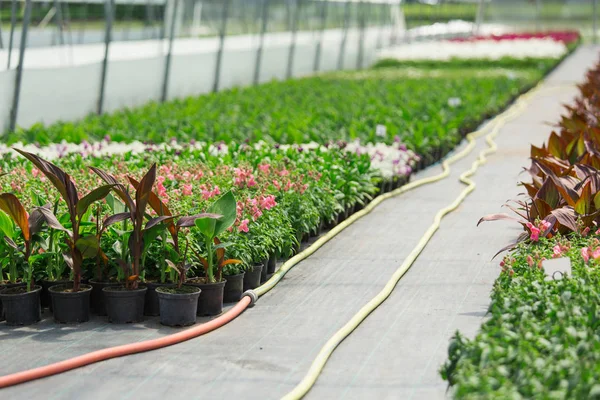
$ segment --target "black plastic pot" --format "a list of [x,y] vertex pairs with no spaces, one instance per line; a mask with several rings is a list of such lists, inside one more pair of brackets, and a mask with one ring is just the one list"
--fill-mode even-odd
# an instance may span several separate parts
[[145,297],[147,287],[143,286],[133,290],[129,290],[122,286],[110,286],[103,288],[104,297],[107,314],[109,322],[118,324],[139,322],[143,320]]
[[[9,283],[1,284],[0,287],[0,292],[5,289],[9,288],[18,287],[22,287],[26,286],[26,284],[22,282],[20,283]],[[4,312],[1,299],[0,300],[0,321],[4,321],[5,320],[4,316]]]
[[241,298],[242,294],[244,290],[244,277],[245,273],[244,272],[234,275],[224,275],[226,282],[224,289],[223,303],[229,303],[238,302]]
[[252,268],[246,271],[244,276],[243,283],[243,291],[254,289],[260,286],[260,280],[262,271],[265,267],[261,264],[255,264]]
[[92,290],[92,285],[80,284],[80,291],[76,292],[64,291],[73,287],[73,283],[65,283],[67,284],[53,285],[48,289],[51,298],[51,302],[53,310],[54,320],[59,323],[78,323],[90,321],[90,297]]
[[[196,317],[198,305],[198,299],[202,291],[197,287],[192,287],[195,291],[191,293],[171,293],[162,291],[168,287],[164,285],[155,287],[154,291],[159,301],[159,306],[160,320],[161,324],[168,326],[186,326],[193,325],[196,321]],[[186,285],[184,287],[190,287]]]
[[50,312],[54,311],[53,310],[53,306],[49,292],[49,288],[55,285],[64,285],[72,281],[66,279],[62,280],[54,280],[56,281],[48,280],[43,280],[39,283],[42,288],[42,291],[40,295],[41,308],[49,308]]
[[144,315],[149,316],[158,316],[160,313],[159,298],[155,290],[160,287],[173,287],[177,285],[171,283],[145,282],[148,289],[146,293],[145,298]]
[[198,283],[188,282],[187,285],[196,287],[201,289],[201,292],[198,298],[198,303],[197,316],[211,316],[221,314],[223,307],[224,288],[227,280],[224,280],[216,283]]
[[267,281],[268,277],[268,259],[267,259],[262,263],[263,267],[261,273],[260,282],[261,284]]
[[103,290],[106,287],[114,287],[122,285],[118,282],[104,281],[98,281],[90,278],[89,283],[92,287],[92,291],[90,297],[90,305],[92,310],[96,315],[103,316],[107,315]]
[[6,320],[7,325],[29,325],[37,322],[41,320],[41,316],[40,295],[42,288],[36,285],[31,292],[22,292],[22,287],[12,287],[3,289],[0,293],[0,299],[3,304],[4,315]]
[[274,252],[270,257],[267,264],[267,274],[272,274],[275,272],[277,264],[277,256]]

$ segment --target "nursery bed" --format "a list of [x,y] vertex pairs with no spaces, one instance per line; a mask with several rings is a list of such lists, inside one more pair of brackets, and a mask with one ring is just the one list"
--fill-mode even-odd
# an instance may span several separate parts
[[[376,293],[412,248],[439,208],[446,205],[462,188],[455,177],[473,161],[474,153],[454,167],[452,176],[438,184],[420,189],[384,203],[372,214],[359,221],[289,273],[279,288],[261,298],[258,305],[216,333],[166,349],[96,364],[55,377],[3,390],[2,395],[29,398],[158,398],[181,398],[186,396],[208,398],[278,398],[294,386],[306,371],[318,349],[331,334]],[[474,177],[479,187],[459,210],[444,222],[440,231],[385,305],[374,313],[336,352],[309,398],[328,398],[344,394],[346,398],[366,398],[393,392],[403,398],[442,398],[446,387],[436,371],[444,357],[447,340],[457,327],[474,334],[487,307],[489,290],[498,270],[488,259],[501,242],[508,241],[515,233],[501,225],[476,229],[477,218],[505,200],[527,155],[529,141],[544,141],[548,130],[544,123],[560,111],[560,103],[569,100],[576,91],[566,90],[536,97],[526,114],[504,128],[498,140],[500,157],[495,157]],[[27,349],[27,357],[10,357],[11,362],[2,364],[2,374],[42,365],[106,345],[159,336],[172,330],[158,327],[154,319],[146,323],[121,327],[109,326],[96,320],[80,329],[43,323],[27,328],[0,327],[1,350]],[[580,48],[548,78],[547,84],[577,80],[596,58],[597,48]],[[436,172],[432,168],[420,173],[418,177]]]

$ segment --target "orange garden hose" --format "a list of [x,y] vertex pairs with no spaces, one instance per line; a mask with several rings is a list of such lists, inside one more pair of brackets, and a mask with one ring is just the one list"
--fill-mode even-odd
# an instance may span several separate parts
[[50,376],[58,374],[74,369],[98,362],[114,358],[157,349],[180,343],[215,330],[228,323],[241,314],[252,302],[251,296],[244,296],[234,307],[222,315],[210,321],[168,336],[134,343],[107,348],[44,366],[8,375],[0,377],[0,388],[3,388]]

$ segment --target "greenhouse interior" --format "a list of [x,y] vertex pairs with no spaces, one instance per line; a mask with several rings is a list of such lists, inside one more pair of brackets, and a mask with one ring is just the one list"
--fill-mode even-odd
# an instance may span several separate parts
[[0,0],[0,399],[8,399],[411,399],[600,399],[600,55],[597,0]]

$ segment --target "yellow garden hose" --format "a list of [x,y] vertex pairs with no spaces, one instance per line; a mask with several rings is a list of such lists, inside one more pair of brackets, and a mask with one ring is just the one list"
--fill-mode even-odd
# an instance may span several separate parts
[[[401,278],[410,268],[438,229],[444,216],[455,210],[476,187],[475,183],[469,179],[486,160],[487,156],[496,152],[497,146],[493,140],[498,134],[501,128],[510,120],[521,114],[533,96],[541,90],[550,90],[564,89],[566,85],[547,87],[543,89],[539,85],[534,89],[520,97],[512,107],[495,118],[484,128],[467,135],[468,145],[461,151],[442,162],[443,172],[435,176],[418,180],[377,198],[366,207],[336,227],[326,235],[315,243],[322,241],[321,246],[342,230],[363,216],[371,212],[378,204],[387,199],[398,195],[416,187],[443,179],[450,174],[450,165],[465,157],[472,151],[476,144],[476,139],[484,134],[488,127],[493,126],[492,130],[485,138],[488,148],[481,151],[469,169],[459,176],[459,181],[467,186],[451,204],[439,210],[435,216],[433,222],[405,260],[394,273],[382,290],[356,313],[348,322],[329,339],[321,349],[301,382],[290,392],[284,396],[282,400],[293,400],[300,399],[305,396],[315,383],[332,353],[343,340],[347,337],[380,305],[388,298]],[[311,247],[306,254],[302,253],[289,260],[292,264],[288,269],[315,251],[319,246]],[[271,278],[275,280],[271,286],[263,285],[264,289],[260,294],[266,293],[285,273],[286,263],[280,270],[281,276]]]
[[482,128],[467,135],[468,144],[465,148],[443,161],[442,166],[443,170],[439,174],[413,181],[402,186],[392,191],[377,197],[370,202],[361,210],[355,213],[323,235],[310,246],[298,254],[286,261],[276,273],[266,282],[254,290],[259,297],[263,295],[275,287],[285,274],[303,260],[307,258],[345,229],[361,218],[372,212],[379,204],[388,199],[398,196],[411,190],[428,184],[437,182],[449,176],[450,172],[450,166],[460,160],[466,157],[476,146],[476,140],[491,128],[493,132],[497,132],[509,120],[518,116],[524,109],[530,97],[538,90],[537,86],[536,88],[518,98],[516,102],[507,110],[493,119]]

